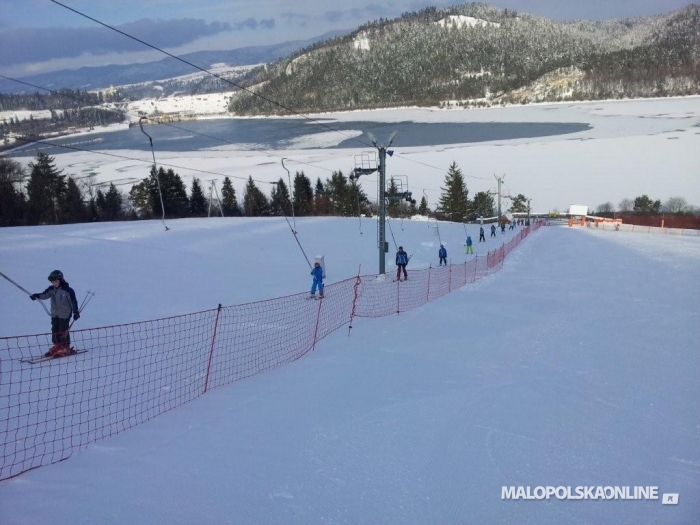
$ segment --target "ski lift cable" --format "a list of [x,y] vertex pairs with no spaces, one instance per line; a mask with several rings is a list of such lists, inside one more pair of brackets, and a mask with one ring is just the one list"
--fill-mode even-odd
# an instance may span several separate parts
[[157,167],[155,154],[153,145],[153,141],[150,135],[144,131],[142,122],[146,117],[142,117],[139,121],[139,125],[142,133],[146,135],[149,140],[152,153],[153,159],[154,174],[156,179],[162,212],[162,222],[164,226],[166,231],[170,230],[169,229],[165,222],[165,210],[163,200],[161,187]]
[[[9,134],[13,138],[31,143],[47,145],[51,147],[60,148],[112,157],[120,159],[128,160],[145,163],[152,165],[152,160],[148,160],[96,150],[90,150],[69,145],[58,144],[42,140],[34,139],[24,136],[13,134]],[[200,173],[243,180],[247,181],[248,177],[232,175],[228,175],[216,172],[191,167],[165,163],[160,163],[161,166],[183,170],[187,170]],[[253,179],[254,182],[266,184],[270,181],[265,181]]]
[[[168,127],[221,142],[237,146],[246,151],[253,151],[262,153],[272,157],[277,157],[279,156],[266,150],[250,147],[218,137],[187,128],[164,122],[160,122],[159,125]],[[61,97],[69,98],[81,102],[88,102],[92,104],[93,102],[70,94],[61,92],[13,78],[0,74],[1,78],[28,86],[36,89],[40,89]],[[141,115],[136,115],[120,108],[114,108],[100,107],[101,110],[117,113],[133,118],[141,118]],[[316,165],[310,162],[296,161],[300,164],[327,171],[332,172],[331,169]],[[211,149],[211,151],[225,151],[223,150]],[[235,177],[244,179],[246,177]]]
[[395,238],[391,224],[391,222],[388,216],[386,222],[389,227],[389,229],[392,239],[394,243],[395,251],[398,251],[398,245]]
[[333,132],[338,133],[360,143],[364,146],[372,147],[371,145],[361,140],[355,136],[351,136],[318,120],[312,118],[265,96],[255,91],[254,89],[248,88],[222,76],[214,73],[204,68],[166,51],[156,46],[129,34],[84,13],[68,6],[56,0],[49,0],[53,3],[62,7],[102,26],[174,59],[217,79],[221,81],[229,84],[251,95],[259,98],[291,113],[300,116],[309,121],[327,129]]
[[[293,188],[292,186],[290,173],[289,171],[284,164],[284,162],[285,158],[282,158],[281,161],[282,166],[285,170],[287,172],[289,184],[289,187],[290,197],[293,192]],[[294,204],[291,200],[291,197],[290,199],[290,203],[292,212],[292,216],[294,224],[294,230],[296,230],[295,216],[294,209]]]
[[[284,217],[289,227],[291,232],[295,239],[306,261],[310,268],[312,268],[310,261],[298,237],[298,233],[292,225],[289,220],[284,207],[282,209]],[[272,185],[278,184],[278,182],[271,182]]]

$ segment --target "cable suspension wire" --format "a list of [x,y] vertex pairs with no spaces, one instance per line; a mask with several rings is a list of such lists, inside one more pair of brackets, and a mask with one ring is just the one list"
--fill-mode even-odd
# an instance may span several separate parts
[[143,128],[143,121],[147,118],[143,117],[139,121],[139,126],[143,134],[147,136],[149,140],[153,158],[153,163],[154,175],[156,179],[162,212],[162,222],[164,226],[166,231],[170,230],[169,229],[165,222],[165,210],[163,200],[162,192],[158,172],[155,154],[154,152],[153,141],[151,137]]
[[371,145],[353,136],[349,135],[322,122],[314,119],[265,96],[230,80],[220,75],[215,74],[204,68],[166,51],[156,46],[116,28],[84,13],[68,6],[56,0],[50,0],[51,2],[79,15],[98,24],[170,57],[235,87],[289,112],[305,119],[329,130],[347,137],[360,143],[364,146],[369,146]]
[[[22,135],[11,134],[14,138],[32,143],[41,144],[53,147],[68,149],[76,151],[91,153],[122,159],[152,164],[152,160],[147,160],[96,150],[89,150],[69,145],[57,144],[43,140],[33,139]],[[221,173],[184,166],[177,165],[173,164],[161,163],[161,166],[192,171],[200,173],[238,179],[248,181],[247,177],[223,174]],[[254,178],[252,181],[267,185],[270,181],[262,181]]]
[[391,224],[391,222],[388,216],[386,222],[389,227],[389,230],[394,244],[395,250],[396,251],[398,251],[398,245],[395,238]]
[[[287,160],[284,158],[282,158],[281,161],[282,166],[285,170],[287,172],[289,184],[289,191],[290,197],[293,193],[293,188],[292,186],[290,173],[289,171],[284,164],[284,160]],[[296,229],[295,217],[294,208],[294,203],[293,203],[291,198],[290,198],[290,202],[292,214],[292,216],[294,224],[294,229]]]
[[[232,141],[200,132],[187,128],[164,122],[160,122],[159,125],[175,129],[221,142],[239,147],[242,151],[251,151],[263,153],[268,156],[280,158],[279,156],[261,148],[248,147]],[[92,104],[93,102],[70,94],[61,92],[13,78],[0,74],[1,78],[28,86],[36,89],[40,89],[61,97],[69,98],[81,102],[88,102]],[[100,107],[101,110],[116,113],[130,117],[141,119],[140,114],[139,116],[119,108],[114,108]],[[296,160],[297,163],[326,171],[332,172],[333,170],[307,162]],[[246,181],[247,177],[238,177],[231,175],[231,177],[239,178]]]

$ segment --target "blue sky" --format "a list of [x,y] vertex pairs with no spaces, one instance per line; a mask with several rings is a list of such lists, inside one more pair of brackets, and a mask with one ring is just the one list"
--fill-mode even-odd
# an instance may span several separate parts
[[[444,6],[460,2],[409,0],[355,3],[337,0],[297,0],[291,3],[286,0],[109,0],[60,0],[63,4],[177,54],[203,50],[219,50],[311,38],[332,30],[352,29],[370,20],[393,17],[429,6]],[[48,0],[0,0],[0,73],[16,76],[61,69],[156,60],[163,56],[104,28]],[[562,20],[586,18],[621,18],[664,13],[689,4],[689,0],[588,0],[492,0],[490,4]]]

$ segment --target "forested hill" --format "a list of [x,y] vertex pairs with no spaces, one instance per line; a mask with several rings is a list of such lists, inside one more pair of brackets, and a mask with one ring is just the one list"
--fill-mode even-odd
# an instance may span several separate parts
[[315,44],[258,70],[248,87],[265,98],[246,94],[232,99],[230,109],[239,114],[258,114],[285,113],[284,107],[305,112],[411,105],[528,103],[540,101],[581,100],[697,94],[700,90],[700,6],[693,4],[672,13],[650,17],[619,20],[561,22],[477,3],[442,8],[428,8],[390,20],[383,19],[364,25],[351,34]]

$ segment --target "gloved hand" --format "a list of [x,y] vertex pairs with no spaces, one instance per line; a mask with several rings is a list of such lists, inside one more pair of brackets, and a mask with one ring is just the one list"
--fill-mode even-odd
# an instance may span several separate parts
[[75,312],[73,315],[74,322],[75,321],[76,321],[80,318],[80,314],[79,312]]
[[32,301],[34,301],[38,298],[38,294],[32,294],[29,296]]

